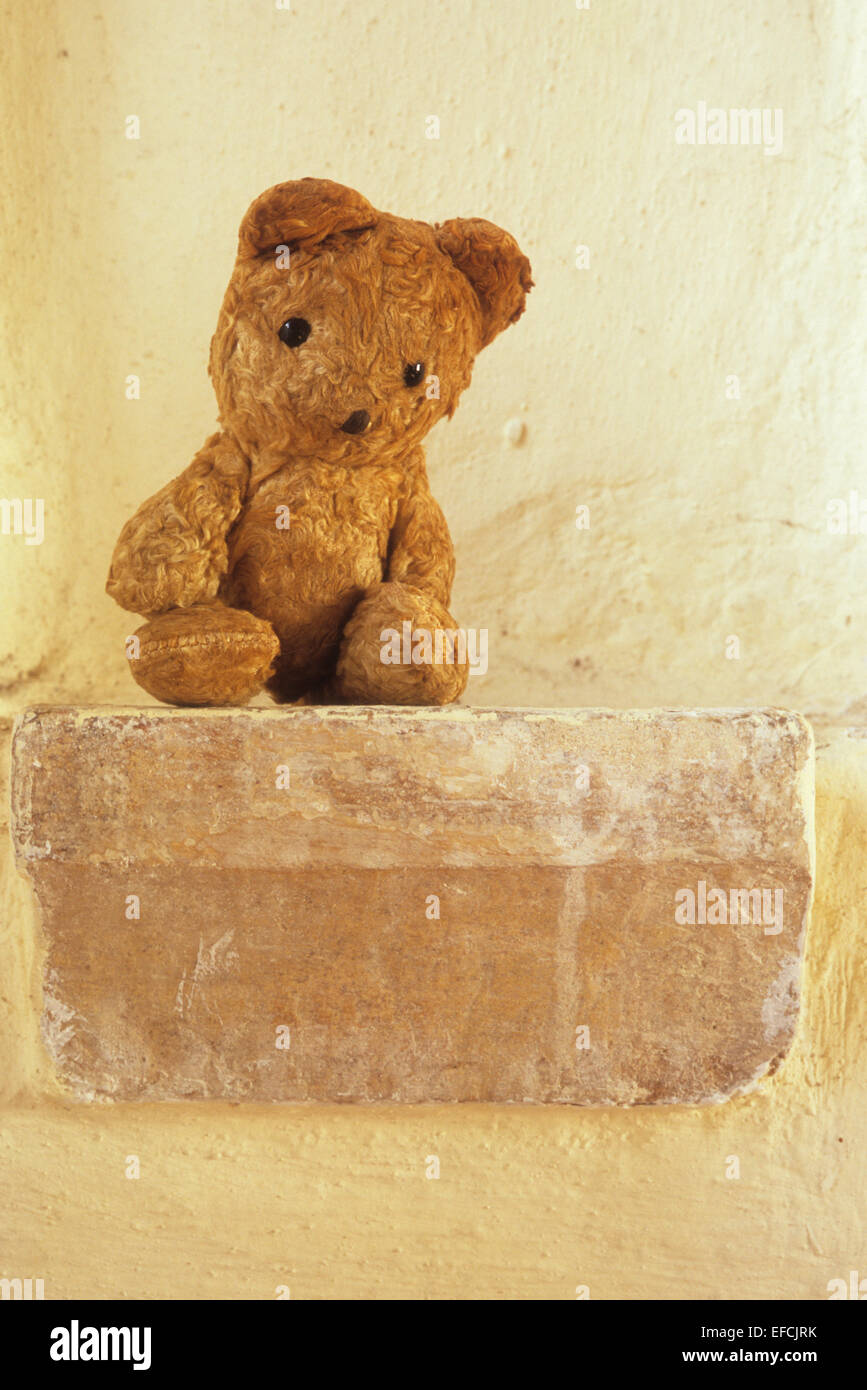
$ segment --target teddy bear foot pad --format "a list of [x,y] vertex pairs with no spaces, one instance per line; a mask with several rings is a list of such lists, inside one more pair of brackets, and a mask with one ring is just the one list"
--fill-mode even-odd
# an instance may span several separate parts
[[215,604],[173,610],[149,620],[132,635],[129,657],[130,670],[137,683],[154,697],[168,703],[195,706],[243,704],[260,691],[271,672],[280,644],[271,624],[247,612]]

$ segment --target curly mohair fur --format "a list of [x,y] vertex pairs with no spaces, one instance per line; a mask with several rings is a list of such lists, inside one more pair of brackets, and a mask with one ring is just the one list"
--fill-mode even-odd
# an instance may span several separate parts
[[[510,235],[482,219],[455,219],[435,226],[378,212],[357,192],[326,180],[308,178],[275,186],[255,200],[241,223],[237,257],[212,342],[209,368],[219,407],[220,430],[209,438],[186,470],[142,506],[124,528],[115,549],[106,589],[122,607],[147,618],[129,664],[137,682],[161,701],[187,705],[242,704],[265,685],[277,700],[318,699],[356,703],[443,704],[458,698],[467,684],[467,664],[389,665],[380,660],[383,630],[457,628],[448,611],[455,559],[446,521],[429,488],[421,442],[438,418],[453,414],[479,350],[521,315],[532,282],[529,263]],[[278,332],[289,319],[306,320],[309,336],[298,346],[287,345]],[[425,364],[419,384],[405,384],[406,366]]]

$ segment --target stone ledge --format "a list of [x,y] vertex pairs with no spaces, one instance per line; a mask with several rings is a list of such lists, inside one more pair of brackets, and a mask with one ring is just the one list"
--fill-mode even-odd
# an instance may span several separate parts
[[813,737],[803,718],[785,711],[429,710],[316,708],[205,711],[45,708],[27,711],[17,723],[13,752],[13,836],[19,863],[37,890],[47,948],[43,1033],[62,1082],[80,1099],[304,1101],[485,1101],[617,1105],[710,1102],[749,1089],[777,1067],[792,1041],[798,1011],[801,961],[812,887]]

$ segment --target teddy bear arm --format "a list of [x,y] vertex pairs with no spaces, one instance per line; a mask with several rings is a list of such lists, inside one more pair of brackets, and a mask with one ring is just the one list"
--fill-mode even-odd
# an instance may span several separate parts
[[214,599],[227,568],[227,533],[242,508],[249,470],[246,461],[219,433],[209,439],[186,470],[145,503],[125,525],[115,547],[106,589],[123,609],[148,616]]
[[396,520],[391,535],[387,575],[388,580],[408,584],[432,596],[445,606],[449,603],[455,568],[454,550],[446,521],[441,509],[425,485],[420,485],[399,506]]

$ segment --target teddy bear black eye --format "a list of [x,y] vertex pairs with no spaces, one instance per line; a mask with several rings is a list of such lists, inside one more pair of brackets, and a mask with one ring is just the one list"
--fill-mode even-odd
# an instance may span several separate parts
[[278,331],[278,335],[282,342],[291,348],[296,348],[305,342],[311,333],[311,325],[306,319],[299,317],[293,317],[284,322]]
[[403,373],[403,381],[408,388],[414,387],[422,380],[425,370],[425,364],[420,362],[406,364]]

